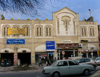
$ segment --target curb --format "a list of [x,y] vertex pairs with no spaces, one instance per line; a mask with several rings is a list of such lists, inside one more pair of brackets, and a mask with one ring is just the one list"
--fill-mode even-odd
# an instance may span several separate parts
[[100,70],[98,70],[98,71],[91,75],[90,77],[100,77]]

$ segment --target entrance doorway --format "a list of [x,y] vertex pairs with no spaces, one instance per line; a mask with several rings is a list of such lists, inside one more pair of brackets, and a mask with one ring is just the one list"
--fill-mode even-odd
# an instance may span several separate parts
[[18,59],[19,59],[21,64],[23,65],[24,64],[29,64],[27,65],[31,64],[31,53],[18,53]]
[[14,58],[13,60],[14,56],[14,53],[1,53],[1,62],[5,59],[9,60],[11,64],[9,65],[13,65],[14,63]]

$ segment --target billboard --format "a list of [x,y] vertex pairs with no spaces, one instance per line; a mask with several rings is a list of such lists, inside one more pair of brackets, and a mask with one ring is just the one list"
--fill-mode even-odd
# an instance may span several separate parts
[[5,43],[10,44],[25,44],[25,39],[7,39],[7,42]]
[[8,33],[7,31],[8,35],[19,34],[25,34],[25,28],[8,28]]
[[55,41],[46,41],[46,51],[55,51]]

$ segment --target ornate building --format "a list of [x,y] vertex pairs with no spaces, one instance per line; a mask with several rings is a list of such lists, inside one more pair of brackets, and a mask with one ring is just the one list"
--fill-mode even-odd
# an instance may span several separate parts
[[[78,13],[76,13],[66,7],[65,7],[60,10],[56,12],[53,12],[53,20],[47,20],[49,19],[43,20],[39,20],[38,18],[35,20],[29,20],[31,19],[23,20],[12,20],[14,19],[8,20],[0,20],[0,48],[1,60],[5,58],[8,58],[12,60],[13,64],[20,63],[27,63],[31,64],[36,63],[38,62],[39,58],[42,58],[42,62],[45,62],[48,56],[52,62],[55,57],[58,59],[62,59],[63,57],[80,56],[87,57],[91,57],[91,55],[93,55],[92,57],[96,57],[97,55],[97,51],[99,50],[98,35],[98,28],[97,21],[88,21],[90,20],[79,21]],[[12,35],[8,35],[8,28],[25,28],[25,34],[21,35],[14,34]]]

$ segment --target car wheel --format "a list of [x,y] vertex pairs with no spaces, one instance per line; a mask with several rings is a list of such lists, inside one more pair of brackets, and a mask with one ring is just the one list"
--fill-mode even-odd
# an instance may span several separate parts
[[88,70],[84,70],[83,75],[87,76],[90,75],[90,71]]
[[53,75],[53,77],[60,77],[60,74],[57,72],[56,71]]

